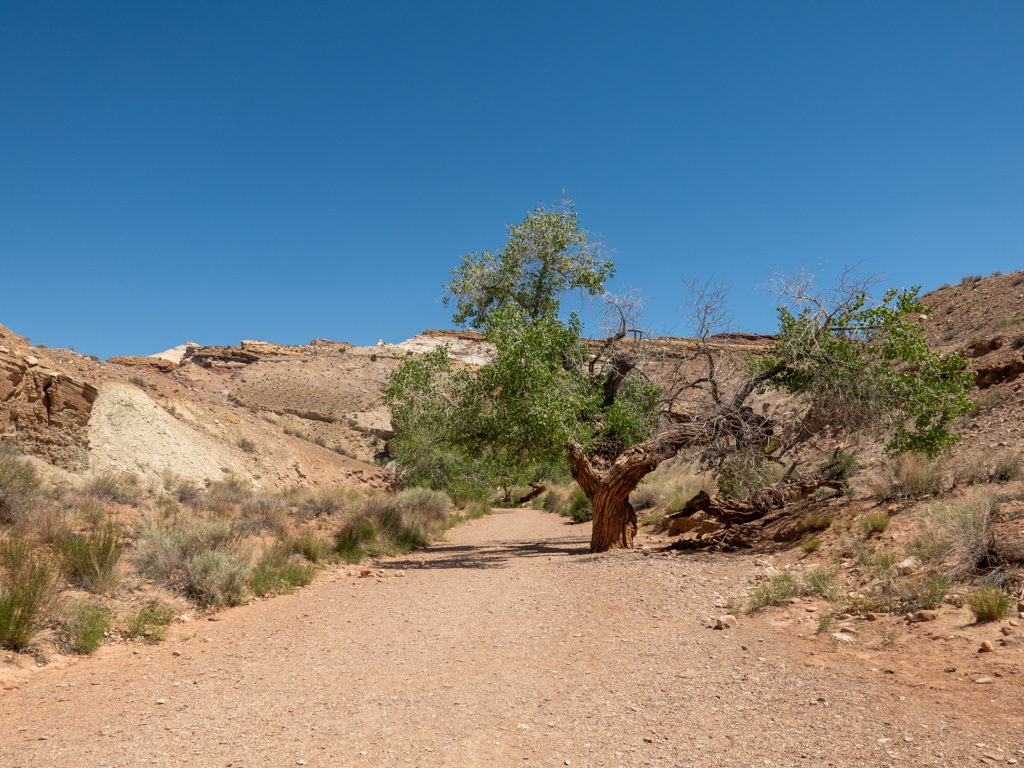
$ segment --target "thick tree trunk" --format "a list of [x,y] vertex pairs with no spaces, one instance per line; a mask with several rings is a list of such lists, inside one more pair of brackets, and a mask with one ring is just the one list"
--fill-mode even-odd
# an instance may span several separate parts
[[672,428],[642,443],[632,447],[619,456],[608,470],[600,474],[594,468],[580,445],[573,443],[568,446],[572,475],[593,505],[593,521],[591,551],[600,552],[622,548],[631,549],[637,528],[637,519],[628,497],[642,479],[663,461],[673,456],[683,447],[696,444],[701,433],[690,425],[681,425]]

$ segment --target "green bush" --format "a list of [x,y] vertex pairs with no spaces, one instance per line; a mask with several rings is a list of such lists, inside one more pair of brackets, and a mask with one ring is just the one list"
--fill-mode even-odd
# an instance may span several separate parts
[[48,561],[37,556],[31,543],[21,538],[11,537],[0,541],[0,646],[20,650],[28,644],[40,627],[56,595],[56,586],[53,571]]
[[808,554],[818,550],[822,543],[821,539],[812,537],[801,541],[800,546],[801,551]]
[[318,563],[325,559],[329,553],[330,548],[325,540],[317,536],[307,534],[295,537],[286,541],[292,553],[300,554],[312,563]]
[[254,594],[261,595],[272,593],[284,594],[292,592],[297,588],[308,584],[313,580],[316,567],[309,562],[297,562],[291,552],[287,542],[282,542],[268,550],[260,559],[250,576],[250,585]]
[[373,540],[375,533],[375,528],[369,520],[357,517],[345,523],[335,534],[335,542],[338,555],[349,564],[359,563],[366,555],[366,545]]
[[95,593],[108,593],[120,584],[118,565],[127,545],[116,528],[110,523],[103,530],[82,535],[69,533],[56,544],[56,550],[63,570],[69,581]]
[[864,516],[859,520],[859,524],[864,534],[869,535],[873,533],[881,533],[885,531],[890,521],[890,516],[885,513],[877,512],[879,513],[871,513]]
[[752,614],[770,605],[784,605],[800,593],[800,585],[790,572],[784,571],[767,580],[759,583],[751,592],[748,612]]
[[201,552],[190,559],[187,570],[189,594],[201,604],[210,606],[237,605],[243,601],[246,591],[246,585],[250,572],[249,565],[232,554],[218,549],[212,549]]
[[812,511],[803,517],[799,525],[800,530],[816,532],[827,529],[832,525],[834,518],[832,514],[816,511]]
[[570,518],[576,523],[590,522],[593,518],[593,513],[592,504],[581,489],[576,487],[570,495],[566,511],[562,513]]
[[256,453],[256,446],[254,442],[244,437],[238,440],[237,445],[239,449],[248,454],[252,454]]
[[30,462],[19,457],[15,450],[6,443],[0,443],[0,524],[8,525],[24,523],[28,514],[35,506],[39,487],[39,480],[35,468]]
[[133,376],[129,378],[129,383],[141,388],[144,389],[148,388],[147,382],[138,376]]
[[143,638],[150,642],[160,642],[166,637],[166,628],[173,622],[175,615],[174,609],[161,606],[155,603],[151,603],[135,611],[129,612],[125,615],[126,633],[129,638]]
[[253,494],[252,488],[247,481],[230,473],[222,480],[212,482],[207,486],[203,501],[206,509],[222,515],[232,512],[236,507],[240,506],[250,499]]
[[818,472],[823,479],[833,481],[847,480],[856,468],[856,454],[851,451],[840,450],[837,454],[820,464],[818,468]]
[[105,634],[109,630],[112,620],[112,615],[110,609],[85,601],[78,601],[71,604],[66,610],[61,633],[62,637],[76,653],[83,654],[91,653],[102,644]]
[[562,501],[561,496],[556,490],[551,490],[544,496],[542,506],[543,510],[552,513],[559,512],[562,506]]
[[993,622],[1002,619],[1009,607],[1009,599],[1006,594],[992,586],[987,584],[981,586],[969,595],[967,601],[969,607],[978,622]]

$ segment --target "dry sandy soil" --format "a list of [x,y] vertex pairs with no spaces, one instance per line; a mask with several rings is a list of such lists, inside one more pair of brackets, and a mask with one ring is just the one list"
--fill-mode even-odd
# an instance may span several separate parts
[[351,567],[336,568],[300,592],[179,624],[172,639],[159,645],[109,645],[92,657],[36,667],[27,657],[8,657],[0,698],[0,765],[21,768],[134,765],[226,767],[319,766],[793,766],[970,765],[1024,761],[1024,657],[1019,646],[978,655],[979,639],[1000,637],[997,625],[976,626],[967,612],[944,606],[938,621],[910,626],[892,617],[883,625],[900,633],[895,645],[885,645],[868,621],[857,623],[859,645],[834,647],[816,633],[813,601],[740,618],[738,628],[719,632],[708,624],[726,598],[743,594],[763,563],[755,554],[661,553],[652,549],[594,555],[587,551],[589,528],[534,510],[501,510],[448,532],[448,540],[405,558],[374,563],[386,576],[353,577]]

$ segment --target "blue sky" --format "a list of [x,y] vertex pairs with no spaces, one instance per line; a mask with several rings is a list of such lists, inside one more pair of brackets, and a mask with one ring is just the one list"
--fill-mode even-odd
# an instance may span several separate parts
[[248,337],[295,344],[322,337],[362,344],[401,341],[426,328],[451,327],[451,313],[440,304],[441,287],[462,254],[501,246],[507,225],[568,193],[581,221],[613,251],[619,273],[612,288],[641,287],[653,329],[681,335],[682,276],[718,276],[730,283],[737,327],[767,333],[774,327],[773,302],[760,288],[775,270],[822,269],[824,278],[851,263],[886,275],[885,285],[935,287],[963,276],[1024,268],[1024,6],[1019,2],[481,2],[23,2],[7,0],[0,13],[0,323],[38,342],[98,355],[149,354],[186,341],[230,345]]

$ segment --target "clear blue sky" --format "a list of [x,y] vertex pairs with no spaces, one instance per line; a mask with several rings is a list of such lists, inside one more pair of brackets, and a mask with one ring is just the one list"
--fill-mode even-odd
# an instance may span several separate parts
[[963,276],[1024,268],[1024,3],[1014,2],[432,2],[58,2],[5,0],[0,12],[0,323],[39,342],[96,355],[149,354],[186,341],[229,345],[247,337],[299,344],[318,336],[364,344],[401,341],[428,327],[451,327],[451,313],[440,304],[441,287],[461,254],[502,245],[506,226],[567,191],[586,227],[602,236],[619,266],[616,283],[645,289],[651,325],[677,335],[682,275],[716,275],[732,283],[737,326],[765,333],[774,327],[773,303],[758,287],[776,270],[825,267],[826,274],[860,260],[890,285],[935,287]]

